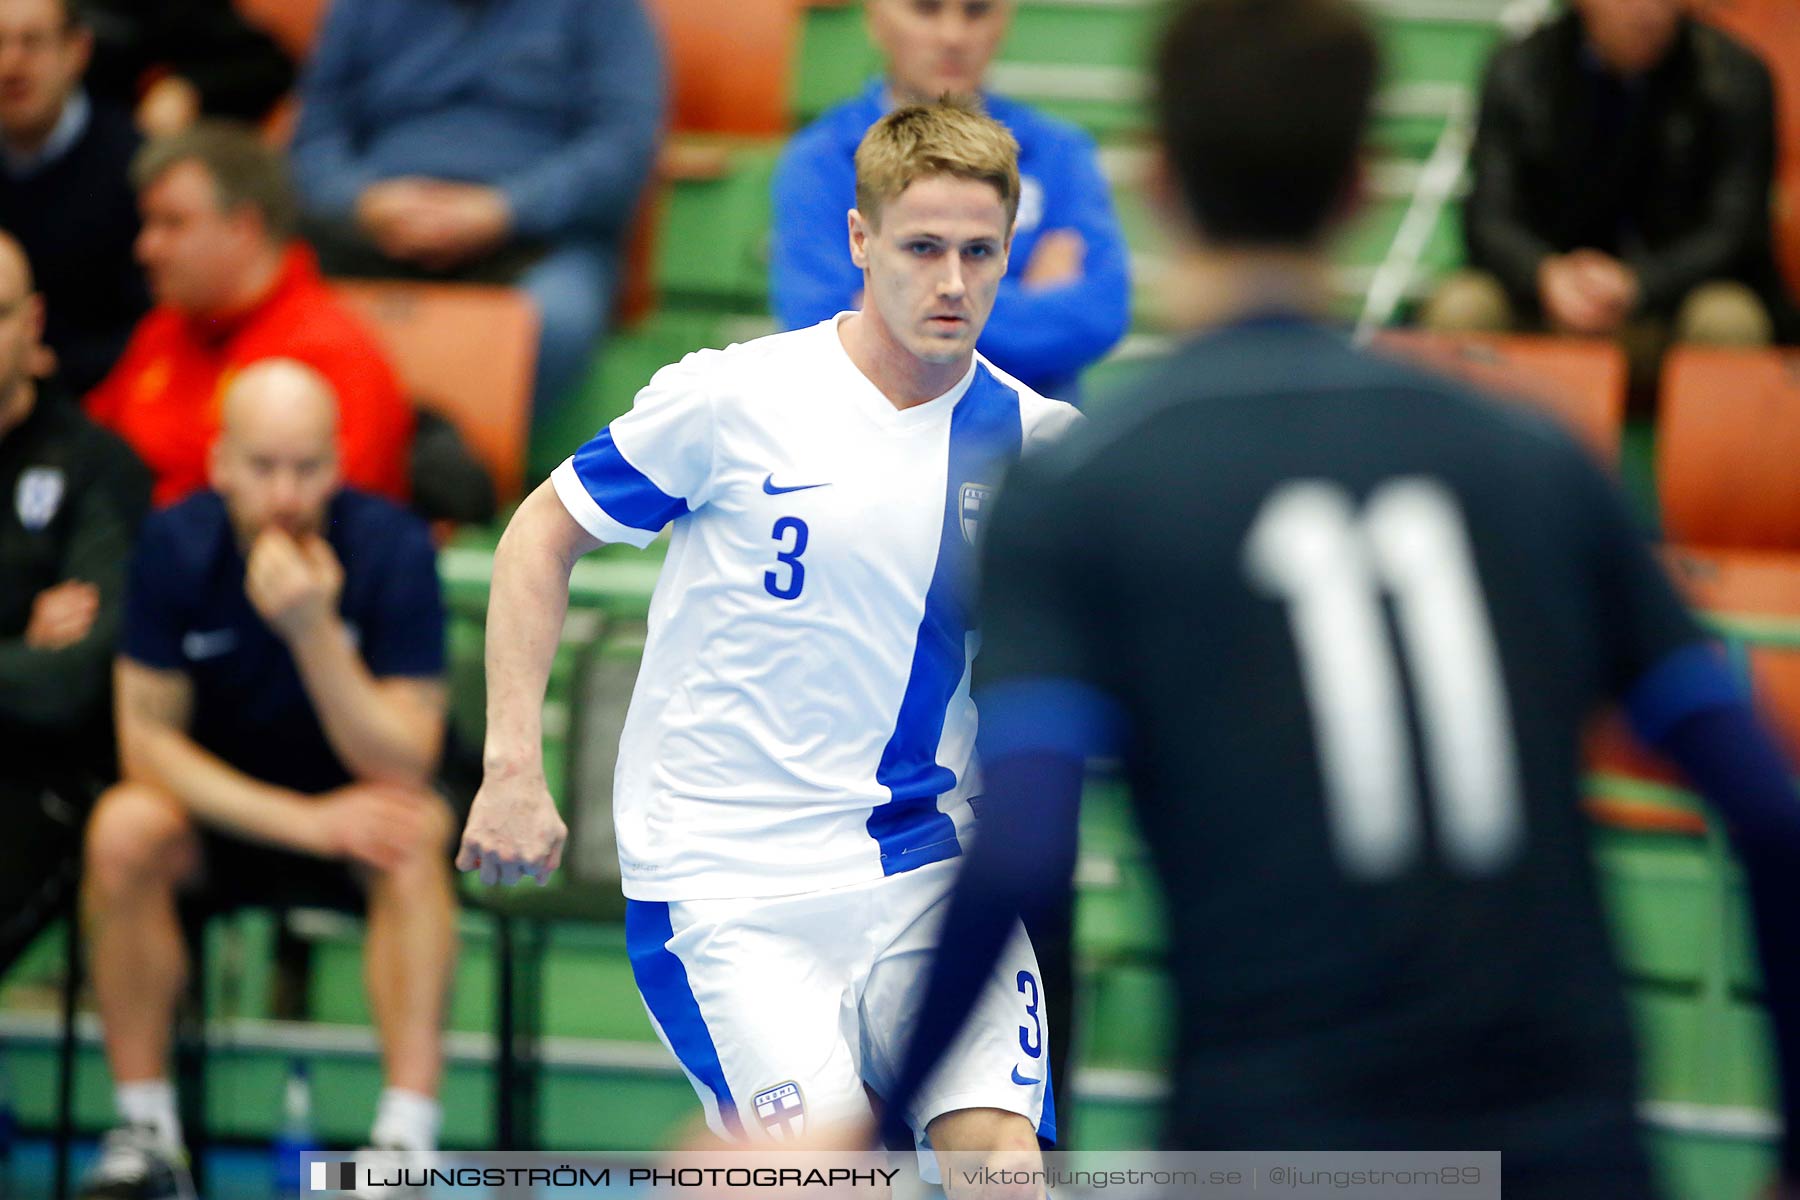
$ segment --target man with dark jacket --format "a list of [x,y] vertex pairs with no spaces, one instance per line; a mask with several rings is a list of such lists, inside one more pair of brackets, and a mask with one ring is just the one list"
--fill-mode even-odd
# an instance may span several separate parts
[[113,653],[120,622],[125,564],[136,526],[149,504],[149,473],[120,440],[86,420],[74,403],[46,397],[31,374],[44,321],[43,299],[35,293],[24,254],[13,239],[0,233],[0,972],[57,911],[56,900],[75,859],[82,804],[111,779],[112,735],[108,699]]
[[128,110],[91,95],[82,87],[95,39],[74,0],[0,0],[0,225],[21,242],[45,298],[48,320],[44,340],[59,362],[61,385],[73,395],[84,393],[106,375],[123,350],[135,324],[151,306],[148,291],[131,249],[139,228],[136,199],[128,177],[129,165],[141,142]]
[[1782,302],[1769,245],[1773,136],[1772,84],[1764,63],[1729,36],[1686,17],[1677,0],[1574,0],[1569,13],[1497,53],[1487,70],[1472,158],[1474,185],[1464,216],[1470,269],[1446,280],[1426,308],[1425,324],[1446,330],[1546,327],[1557,332],[1621,337],[1633,357],[1634,372],[1653,362],[1664,339],[1730,344],[1766,344]]

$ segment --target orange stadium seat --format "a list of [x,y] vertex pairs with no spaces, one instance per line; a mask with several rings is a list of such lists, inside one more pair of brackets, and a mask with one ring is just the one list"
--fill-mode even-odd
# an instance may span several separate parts
[[310,51],[331,0],[235,0],[235,5],[246,20],[267,32],[297,61],[305,60]]
[[1425,365],[1535,406],[1564,422],[1573,434],[1609,465],[1618,460],[1626,395],[1627,365],[1623,351],[1611,341],[1529,335],[1435,334],[1418,329],[1383,331],[1376,344]]
[[652,0],[651,7],[663,32],[670,67],[671,131],[773,136],[785,133],[789,75],[799,36],[800,4],[794,0]]
[[498,499],[503,503],[518,498],[522,487],[538,332],[538,315],[529,298],[516,289],[479,285],[359,280],[333,280],[335,291],[370,323],[388,349],[406,388],[423,406],[443,413],[455,426],[492,474]]
[[1665,540],[1681,546],[1800,551],[1800,352],[1680,347],[1668,354],[1663,371],[1657,433],[1657,478]]
[[[1793,467],[1800,458],[1800,353],[1677,347],[1664,361],[1657,433],[1657,478],[1666,546],[1662,554],[1673,578],[1692,604],[1714,621],[1748,670],[1759,702],[1774,721],[1790,751],[1800,750],[1800,643],[1784,644],[1800,626],[1800,479]],[[1631,787],[1613,789],[1604,785],[1619,780],[1681,786],[1674,770],[1632,740],[1622,721],[1611,717],[1596,730],[1589,746],[1589,766],[1603,785],[1588,798],[1591,812],[1607,826],[1694,834],[1704,828],[1704,820],[1693,811],[1638,799]]]
[[1800,4],[1792,0],[1690,0],[1696,16],[1728,32],[1759,53],[1771,71],[1775,90],[1778,200],[1774,215],[1774,230],[1777,258],[1791,294],[1800,301]]

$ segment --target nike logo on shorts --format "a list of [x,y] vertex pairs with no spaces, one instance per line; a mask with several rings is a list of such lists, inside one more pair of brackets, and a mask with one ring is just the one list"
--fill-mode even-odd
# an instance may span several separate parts
[[1011,1079],[1013,1083],[1021,1086],[1026,1086],[1035,1085],[1041,1081],[1037,1078],[1025,1077],[1021,1075],[1019,1068],[1015,1066],[1012,1071]]
[[779,495],[822,487],[831,485],[827,483],[789,486],[778,486],[774,484],[772,472],[765,479],[763,486],[764,492],[769,495]]

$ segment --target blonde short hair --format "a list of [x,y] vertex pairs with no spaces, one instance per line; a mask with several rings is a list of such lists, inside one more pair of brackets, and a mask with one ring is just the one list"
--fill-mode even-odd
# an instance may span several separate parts
[[895,108],[867,131],[855,154],[857,209],[872,228],[878,226],[882,207],[919,179],[944,175],[993,185],[1005,205],[1009,230],[1017,213],[1020,194],[1017,141],[1004,125],[983,113],[978,98],[946,97],[934,103],[905,105]]

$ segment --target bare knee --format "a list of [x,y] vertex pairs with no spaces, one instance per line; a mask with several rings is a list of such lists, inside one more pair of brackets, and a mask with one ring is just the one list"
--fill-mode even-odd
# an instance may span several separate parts
[[175,799],[159,789],[135,783],[120,783],[104,792],[89,819],[84,840],[84,874],[91,892],[101,898],[125,895],[146,888],[173,888],[197,869],[199,854],[197,831],[190,817]]
[[1495,276],[1479,270],[1463,270],[1450,275],[1438,285],[1426,302],[1419,323],[1429,330],[1446,333],[1507,332],[1514,328],[1515,318],[1511,303],[1504,288]]
[[945,1113],[930,1122],[927,1131],[933,1151],[937,1155],[947,1194],[957,1200],[1036,1200],[1046,1194],[1040,1176],[1043,1162],[1034,1125],[1023,1115],[996,1109],[974,1108]]
[[1684,300],[1676,317],[1676,340],[1683,342],[1721,346],[1762,346],[1770,344],[1773,338],[1773,322],[1767,308],[1753,290],[1743,284],[1729,281],[1713,281],[1695,288]]
[[404,896],[432,896],[441,892],[447,896],[450,878],[449,861],[451,839],[455,831],[452,817],[446,804],[435,793],[421,793],[419,801],[419,818],[403,859],[387,870],[367,869],[364,880],[370,888]]

